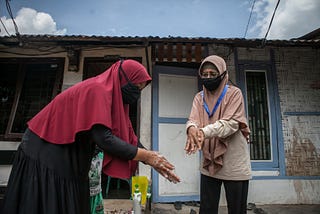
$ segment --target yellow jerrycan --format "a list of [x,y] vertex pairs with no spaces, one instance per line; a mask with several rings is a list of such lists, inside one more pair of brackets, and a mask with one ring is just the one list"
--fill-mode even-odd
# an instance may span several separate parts
[[[146,198],[148,186],[148,180],[147,176],[133,176],[131,179],[131,192],[134,193],[135,188],[135,184],[137,184],[139,185],[139,189],[141,193],[141,204],[144,205],[145,205],[146,201]],[[132,197],[133,199],[133,194]]]

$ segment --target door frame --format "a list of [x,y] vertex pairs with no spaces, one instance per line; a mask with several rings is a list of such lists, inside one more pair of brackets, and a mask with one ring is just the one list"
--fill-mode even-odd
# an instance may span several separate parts
[[[189,118],[169,118],[159,117],[159,75],[162,74],[178,75],[191,76],[197,76],[197,69],[193,68],[176,67],[170,66],[156,65],[153,67],[152,96],[152,150],[159,151],[159,145],[158,138],[159,140],[159,135],[158,131],[160,123],[185,124]],[[159,196],[159,174],[152,168],[152,187],[153,199],[152,197],[153,202],[164,202],[187,201],[200,201],[200,195],[168,196]],[[200,181],[200,171],[195,172],[190,172],[190,175],[195,175],[196,172],[199,177],[199,183]],[[199,90],[199,79],[198,82],[197,80]]]

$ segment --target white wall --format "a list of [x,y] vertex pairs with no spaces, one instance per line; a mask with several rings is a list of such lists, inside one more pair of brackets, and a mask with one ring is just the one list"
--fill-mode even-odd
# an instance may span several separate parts
[[254,180],[250,181],[249,190],[248,202],[252,202],[258,204],[320,204],[320,180],[302,180],[298,179],[294,180],[273,180]]
[[[0,186],[6,186],[7,184],[8,179],[11,171],[11,165],[0,165]],[[17,150],[18,146],[19,146],[20,142],[16,142],[0,141],[0,150]]]
[[[271,204],[320,204],[320,180],[295,180],[274,179],[270,180],[250,180],[249,183],[248,203],[255,203],[256,205]],[[220,205],[227,206],[224,189],[222,188],[221,196],[220,201]]]

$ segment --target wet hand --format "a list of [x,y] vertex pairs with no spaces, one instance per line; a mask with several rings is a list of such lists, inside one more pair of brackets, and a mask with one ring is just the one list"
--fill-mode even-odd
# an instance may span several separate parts
[[160,174],[164,177],[171,182],[176,183],[180,182],[181,179],[174,173],[174,166],[162,155],[157,152],[153,151],[149,151],[148,154],[148,156],[145,162],[147,164],[151,166]]

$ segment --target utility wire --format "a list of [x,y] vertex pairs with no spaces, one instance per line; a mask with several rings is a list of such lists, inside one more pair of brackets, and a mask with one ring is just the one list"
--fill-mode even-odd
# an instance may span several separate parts
[[272,24],[274,17],[275,14],[277,9],[280,2],[280,0],[278,0],[278,1],[274,10],[273,13],[271,20],[268,27],[267,31],[263,40],[262,41],[262,46],[264,46],[266,42],[266,39]]
[[254,0],[252,5],[249,17],[245,32],[244,37],[245,39],[248,29],[252,14],[253,10],[256,0]]
[[10,5],[9,0],[6,0],[6,7],[9,15],[12,20],[13,24],[15,29],[16,35],[20,41],[20,35],[17,24],[16,23],[14,19]]
[[6,27],[1,18],[0,17],[0,21],[2,24],[4,29],[8,35],[8,36],[12,36],[11,35],[8,31]]

